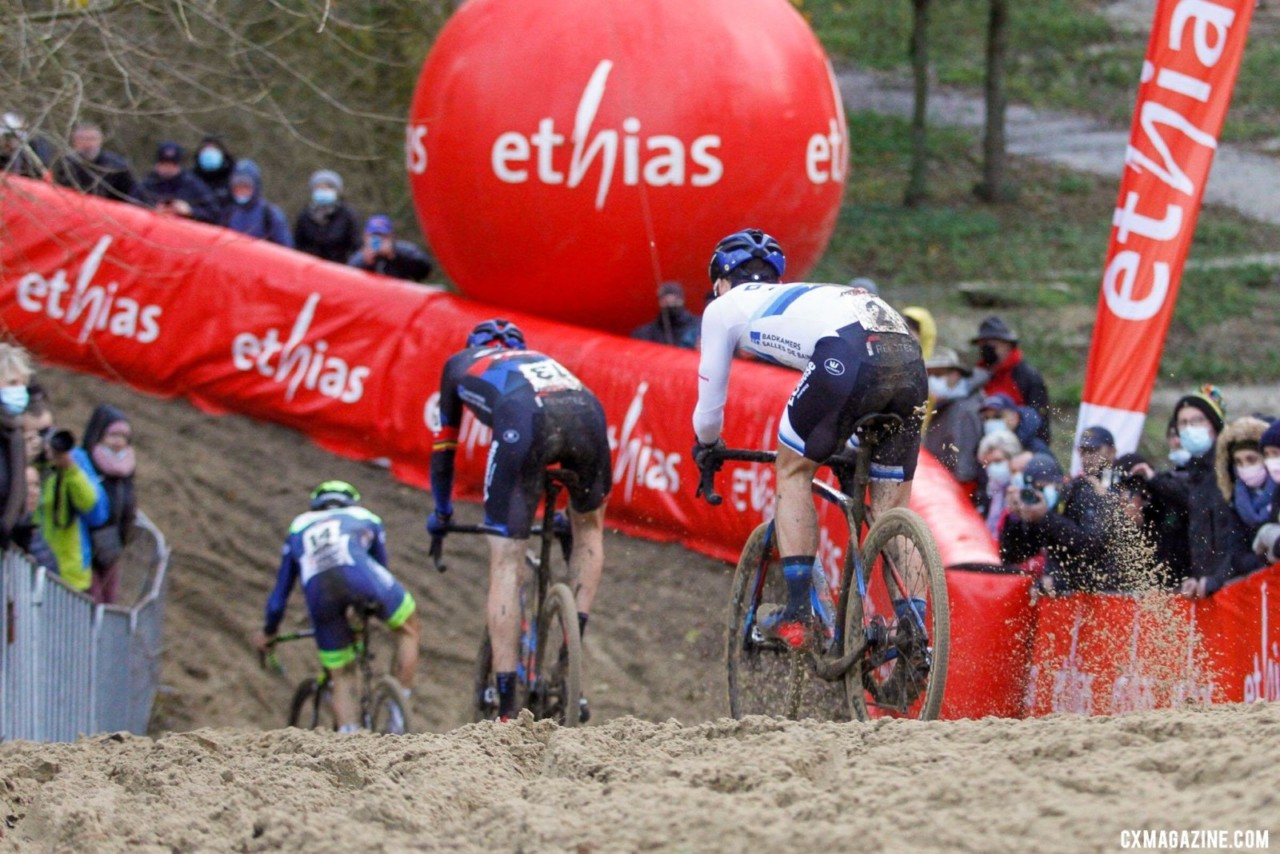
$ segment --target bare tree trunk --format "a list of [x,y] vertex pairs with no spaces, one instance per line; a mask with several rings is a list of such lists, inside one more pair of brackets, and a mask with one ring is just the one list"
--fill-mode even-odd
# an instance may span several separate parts
[[984,145],[983,180],[974,190],[978,197],[989,203],[1013,199],[1013,188],[1007,184],[1005,123],[1007,103],[1005,88],[1005,59],[1007,52],[1007,0],[990,0],[986,60],[985,103],[986,108]]
[[911,155],[909,181],[904,198],[904,205],[915,206],[923,202],[927,195],[927,113],[928,91],[928,58],[927,29],[930,0],[913,0],[913,22],[909,51],[912,66],[914,87],[914,102],[911,126]]

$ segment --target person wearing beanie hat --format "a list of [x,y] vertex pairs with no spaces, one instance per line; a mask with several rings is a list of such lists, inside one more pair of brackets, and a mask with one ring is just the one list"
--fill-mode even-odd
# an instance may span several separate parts
[[[1253,552],[1269,563],[1280,561],[1280,554],[1277,554],[1277,545],[1280,541],[1280,501],[1273,499],[1270,515],[1255,533],[1252,543]],[[1280,493],[1280,418],[1270,422],[1259,437],[1258,448],[1268,480]]]
[[1044,379],[1040,372],[1024,360],[1016,334],[1000,317],[993,315],[983,320],[971,343],[978,347],[979,356],[974,377],[983,377],[983,393],[989,395],[1003,393],[1011,397],[1016,405],[1032,407],[1040,418],[1035,430],[1035,435],[1048,447],[1051,441],[1049,397]]
[[218,136],[208,134],[201,139],[195,150],[192,173],[202,180],[210,189],[216,201],[219,221],[233,205],[230,183],[230,177],[238,161]]
[[333,169],[321,169],[312,173],[308,182],[310,194],[308,202],[297,215],[294,226],[295,249],[332,262],[344,264],[361,247],[362,239],[359,215],[343,199],[344,183],[342,177]]
[[223,214],[222,224],[228,228],[254,238],[264,239],[288,248],[294,248],[293,237],[288,225],[287,219],[281,208],[264,197],[261,171],[256,162],[250,159],[240,159],[232,171],[230,182],[233,203],[232,208]]
[[[1180,591],[1187,598],[1200,599],[1213,594],[1229,580],[1252,571],[1262,565],[1262,558],[1252,553],[1246,527],[1219,484],[1214,450],[1224,426],[1226,409],[1220,391],[1214,386],[1206,386],[1180,398],[1174,408],[1171,426],[1176,429],[1180,447],[1191,454],[1183,470],[1152,475],[1147,483],[1153,500],[1186,519],[1187,544],[1187,577],[1181,582]],[[1254,429],[1252,441],[1257,442],[1261,435]]]
[[173,215],[209,223],[219,222],[219,212],[216,199],[207,184],[194,174],[183,167],[184,152],[180,145],[170,140],[158,145],[153,170],[142,180],[139,191],[144,203],[163,215]]

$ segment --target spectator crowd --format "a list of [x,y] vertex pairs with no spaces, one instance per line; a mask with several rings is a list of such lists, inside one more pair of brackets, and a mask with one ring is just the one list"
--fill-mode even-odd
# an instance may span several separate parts
[[135,525],[137,506],[134,488],[135,464],[130,420],[120,409],[104,404],[94,409],[78,445],[74,432],[57,424],[48,394],[34,379],[30,356],[19,346],[0,342],[0,508],[0,549],[14,546],[26,552],[33,561],[100,604],[113,604],[118,600],[123,552]]
[[12,112],[0,115],[0,172],[45,179],[92,195],[146,207],[162,214],[217,225],[327,260],[395,278],[422,282],[432,273],[433,261],[423,248],[397,236],[391,216],[377,212],[364,221],[344,199],[344,181],[338,172],[325,167],[310,175],[308,201],[291,221],[279,204],[271,200],[265,175],[256,160],[236,156],[218,135],[205,135],[190,154],[180,143],[169,140],[158,143],[150,170],[139,179],[126,157],[105,147],[105,132],[97,123],[83,122],[74,127],[66,150],[60,153],[50,141],[29,132],[22,117]]

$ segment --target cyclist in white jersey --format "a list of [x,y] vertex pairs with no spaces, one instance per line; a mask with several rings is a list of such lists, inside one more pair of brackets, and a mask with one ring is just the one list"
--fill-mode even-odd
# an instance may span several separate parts
[[[769,362],[804,371],[780,419],[776,464],[777,492],[775,516],[779,548],[788,585],[788,602],[783,612],[769,621],[774,631],[793,644],[806,634],[814,618],[811,593],[819,536],[810,484],[819,466],[849,441],[855,422],[866,413],[892,413],[902,418],[902,427],[880,441],[870,461],[872,513],[908,505],[918,452],[928,382],[920,349],[900,314],[878,297],[861,288],[822,284],[779,284],[786,265],[779,244],[770,236],[752,228],[724,238],[713,253],[710,272],[715,298],[706,308],[702,320],[698,402],[693,415],[695,460],[701,468],[709,450],[723,446],[721,435],[729,374],[735,351],[741,350]],[[901,616],[909,608],[923,610],[924,600],[910,596],[894,603]]]

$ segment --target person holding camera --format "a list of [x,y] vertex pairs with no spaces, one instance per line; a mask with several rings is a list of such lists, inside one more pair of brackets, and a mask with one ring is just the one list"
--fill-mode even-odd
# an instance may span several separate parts
[[412,281],[423,281],[432,271],[432,262],[426,252],[416,245],[408,241],[396,239],[393,221],[386,214],[376,214],[368,219],[364,228],[363,246],[352,255],[348,262],[350,266],[387,276]]
[[1108,549],[1113,529],[1122,512],[1117,497],[1108,491],[1099,491],[1091,476],[1083,474],[1067,483],[1059,463],[1050,454],[1036,453],[1024,468],[1021,479],[1010,486],[1007,499],[1009,514],[999,538],[1001,559],[1015,565],[1043,553],[1045,558],[1045,570],[1039,581],[1040,592],[1048,594],[1076,591],[1115,590],[1115,572]]
[[49,434],[37,462],[48,470],[42,482],[36,517],[40,532],[55,556],[60,575],[71,589],[87,592],[92,584],[92,550],[90,530],[105,523],[109,515],[109,502],[84,449],[76,447],[75,436],[67,429],[54,429]]

